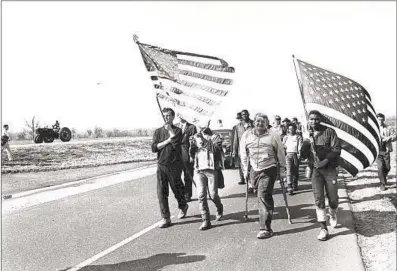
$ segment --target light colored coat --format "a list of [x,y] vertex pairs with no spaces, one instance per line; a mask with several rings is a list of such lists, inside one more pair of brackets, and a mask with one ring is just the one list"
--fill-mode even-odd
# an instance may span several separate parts
[[286,165],[286,161],[283,144],[282,146],[280,135],[268,129],[265,134],[260,136],[256,135],[254,129],[250,129],[245,132],[242,136],[240,144],[240,154],[243,171],[246,174],[248,170],[248,163],[254,171],[260,171],[277,165],[278,161],[281,170],[285,172]]

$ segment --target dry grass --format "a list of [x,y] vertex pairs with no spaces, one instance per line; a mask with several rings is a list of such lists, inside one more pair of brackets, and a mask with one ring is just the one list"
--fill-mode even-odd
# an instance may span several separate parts
[[[380,182],[378,178],[376,164],[370,168],[360,172],[356,178],[347,179],[346,183],[354,218],[354,223],[358,237],[358,243],[360,247],[363,261],[366,270],[371,271],[380,270],[384,271],[391,270],[396,270],[396,174],[396,155],[394,151],[391,156],[391,170],[389,174],[388,186],[388,190],[384,191],[379,191]],[[396,149],[396,144],[394,144],[394,150]]]
[[13,161],[4,161],[2,167],[2,174],[13,173],[51,171],[56,170],[100,166],[134,162],[151,161],[156,159],[155,154],[151,152],[151,138],[122,138],[124,139],[111,140],[107,139],[103,140],[45,144],[35,144],[12,146],[13,157]]

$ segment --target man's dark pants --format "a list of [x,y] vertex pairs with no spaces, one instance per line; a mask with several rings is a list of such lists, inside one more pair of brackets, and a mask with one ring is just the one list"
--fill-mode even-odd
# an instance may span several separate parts
[[253,186],[257,189],[258,204],[260,227],[261,231],[266,229],[269,230],[271,229],[271,224],[274,207],[273,190],[277,174],[277,170],[276,167],[271,167],[265,170],[257,171],[251,170],[252,178],[250,179],[254,182]]
[[184,195],[184,186],[181,179],[182,168],[183,166],[178,164],[170,165],[165,166],[158,164],[157,173],[157,193],[162,217],[167,219],[170,218],[170,213],[168,200],[169,192],[169,185],[173,192],[178,203],[178,208],[181,209],[185,208],[186,204],[187,204]]
[[234,162],[236,167],[238,167],[239,171],[240,178],[240,182],[245,182],[244,174],[243,171],[241,163],[241,160],[239,155],[237,155],[236,157],[235,155]]
[[190,147],[186,145],[182,145],[182,151],[181,153],[183,165],[184,181],[185,190],[184,193],[185,198],[191,198],[192,196],[192,190],[193,176],[194,172],[193,170],[194,166],[193,163],[190,163],[189,148]]
[[387,176],[390,170],[390,152],[380,151],[380,154],[378,156],[376,161],[378,170],[378,175],[381,184],[386,185],[387,183]]
[[318,222],[322,222],[326,221],[325,196],[325,192],[328,199],[330,209],[330,213],[336,213],[338,206],[339,201],[338,194],[338,188],[336,182],[336,168],[315,169],[314,167],[311,179],[312,183],[313,192],[315,201],[317,218]]
[[184,161],[183,164],[184,182],[185,190],[184,192],[185,198],[191,198],[192,196],[192,186],[193,170],[193,164],[188,161]]

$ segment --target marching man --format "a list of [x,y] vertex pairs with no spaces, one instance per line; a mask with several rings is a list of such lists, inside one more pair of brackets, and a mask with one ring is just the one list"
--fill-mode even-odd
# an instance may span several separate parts
[[320,122],[323,117],[320,112],[314,110],[309,113],[309,124],[311,129],[314,133],[309,139],[311,144],[303,144],[301,151],[301,159],[309,159],[309,163],[314,167],[311,179],[315,202],[316,208],[317,219],[320,224],[321,229],[317,239],[321,241],[327,240],[329,234],[328,233],[326,222],[327,215],[325,205],[325,196],[324,191],[325,189],[329,204],[329,213],[328,211],[330,225],[333,227],[337,227],[337,217],[336,215],[339,201],[338,200],[338,190],[336,180],[338,161],[338,159],[341,153],[341,145],[335,131],[331,128],[321,125]]
[[207,199],[207,190],[217,209],[216,218],[217,222],[223,217],[223,207],[218,192],[219,181],[217,171],[221,171],[223,167],[222,152],[222,141],[219,135],[212,132],[208,126],[208,122],[204,119],[197,124],[197,133],[192,137],[190,139],[191,148],[190,149],[190,156],[194,165],[194,179],[196,183],[199,207],[203,221],[203,222],[199,229],[204,230],[211,228],[210,215]]
[[257,190],[260,230],[256,237],[259,239],[265,239],[273,236],[273,231],[271,227],[272,217],[274,208],[273,191],[275,181],[278,174],[277,169],[277,165],[279,162],[280,174],[280,178],[285,178],[285,157],[283,145],[282,146],[280,135],[268,129],[269,121],[267,115],[258,112],[254,119],[254,128],[246,131],[241,137],[240,150],[241,160],[244,174],[247,180],[249,172],[249,165],[251,168],[251,176],[250,181],[253,182],[253,187]]

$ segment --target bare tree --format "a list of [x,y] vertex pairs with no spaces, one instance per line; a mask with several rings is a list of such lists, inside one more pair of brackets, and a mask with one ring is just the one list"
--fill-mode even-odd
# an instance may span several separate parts
[[35,121],[35,117],[34,115],[30,123],[26,120],[25,121],[25,126],[28,128],[27,133],[31,136],[32,136],[33,141],[34,139],[35,131],[39,126],[39,121]]

